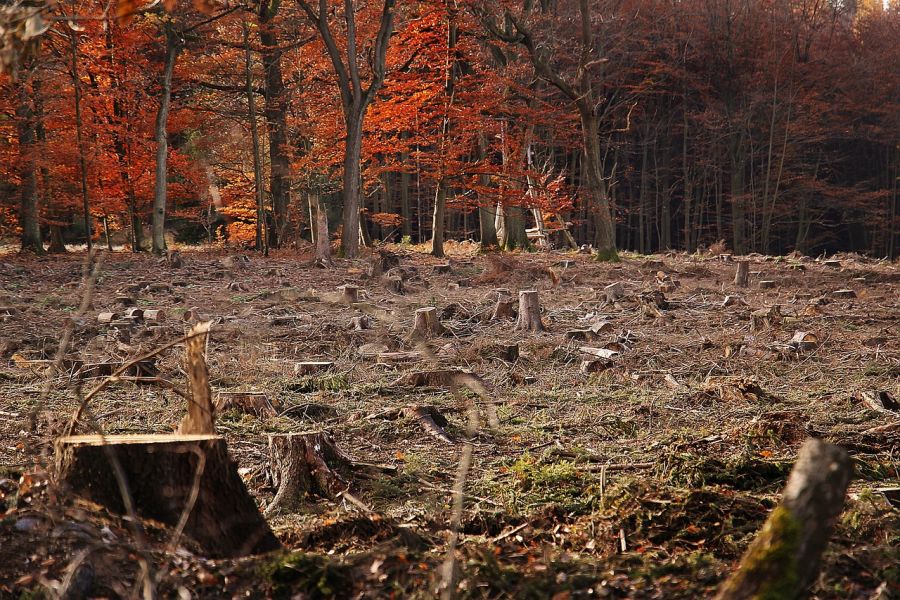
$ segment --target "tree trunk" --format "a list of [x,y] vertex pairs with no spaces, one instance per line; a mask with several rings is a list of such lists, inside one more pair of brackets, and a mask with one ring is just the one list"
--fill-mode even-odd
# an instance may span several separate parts
[[343,227],[342,236],[342,255],[347,258],[355,258],[359,256],[360,236],[360,222],[361,158],[363,109],[362,113],[356,111],[346,119],[347,133],[344,161],[342,223]]
[[236,557],[277,550],[280,544],[259,512],[237,471],[237,466],[229,456],[225,440],[216,435],[141,435],[101,436],[88,435],[63,437],[57,442],[57,471],[60,481],[76,493],[119,514],[127,513],[115,472],[119,465],[136,513],[144,517],[154,519],[173,527],[183,527],[184,533],[199,542],[211,557]]
[[246,92],[248,104],[248,116],[250,123],[256,198],[256,249],[263,252],[264,256],[268,256],[268,228],[264,200],[264,186],[261,161],[259,137],[252,77],[252,58],[250,49],[249,26],[247,22],[242,21],[245,52],[245,72]]
[[431,247],[431,255],[438,257],[445,257],[443,248],[445,233],[445,213],[447,192],[445,181],[438,181],[435,196],[435,202],[433,214],[433,221]]
[[309,201],[311,206],[315,205],[315,259],[316,266],[327,267],[332,264],[330,240],[327,211],[318,194],[311,194]]
[[74,30],[70,30],[71,49],[72,53],[71,74],[73,80],[76,130],[76,141],[79,159],[83,212],[83,218],[86,242],[88,252],[92,251],[92,231],[89,192],[87,181],[87,168],[85,151],[83,139],[83,121],[81,103],[82,97],[80,77],[78,73],[78,46],[77,35]]
[[615,227],[605,183],[602,174],[602,163],[599,133],[599,118],[594,112],[594,106],[580,107],[580,112],[584,150],[583,159],[587,176],[587,192],[592,204],[591,209],[594,213],[597,227],[595,234],[595,242],[598,260],[609,261],[618,261]]
[[512,250],[518,248],[527,248],[529,244],[526,231],[524,209],[520,206],[506,206],[503,210],[503,229],[502,246],[504,250]]
[[[18,84],[19,100],[16,109],[18,141],[21,155],[20,181],[19,224],[22,230],[21,237],[21,250],[44,254],[39,221],[39,198],[37,181],[36,134],[36,124],[31,95],[26,80]],[[36,76],[32,70],[30,74],[32,78]]]
[[[403,220],[401,228],[402,234],[401,239],[406,238],[411,239],[412,227],[412,220],[409,190],[410,192],[411,178],[410,174],[405,168],[409,158],[409,154],[405,152],[401,154],[401,164],[404,169],[400,175],[400,213]],[[408,135],[404,134],[401,138]]]
[[731,169],[731,189],[730,187],[732,220],[733,248],[735,254],[743,254],[747,253],[746,238],[746,203],[744,197],[744,177],[745,161],[743,143],[743,136],[735,136],[736,139],[731,140],[729,150]]
[[47,252],[53,254],[61,254],[67,252],[62,233],[62,227],[56,223],[52,223],[50,226],[50,233],[49,244]]
[[[480,244],[482,250],[499,247],[499,243],[496,225],[496,212],[493,203],[487,204],[481,199],[479,199],[478,212],[479,220]],[[484,133],[478,134],[478,157],[479,161],[484,161],[487,156],[487,140]],[[486,188],[490,183],[490,175],[486,173],[479,175],[479,182],[482,187]]]
[[172,82],[175,63],[181,49],[180,41],[176,38],[177,34],[168,24],[165,28],[165,40],[166,50],[164,67],[161,79],[161,95],[155,125],[156,156],[155,185],[152,218],[152,250],[154,254],[162,255],[166,250],[165,231],[165,225],[167,201],[167,162],[168,152],[167,123],[170,106]]
[[744,555],[739,568],[723,586],[717,596],[717,600],[749,600],[759,598],[778,598],[789,599],[803,597],[817,576],[821,554],[827,545],[834,522],[842,511],[847,488],[852,476],[852,463],[845,450],[816,439],[810,439],[803,446],[787,483],[781,504],[773,510],[763,527]]
[[293,234],[290,218],[291,186],[287,117],[290,106],[290,98],[284,84],[281,65],[281,53],[278,49],[278,36],[271,21],[277,10],[277,3],[261,2],[259,12],[259,33],[262,47],[261,55],[265,76],[265,120],[268,133],[269,153],[270,183],[276,233],[270,244],[276,248],[282,246]]

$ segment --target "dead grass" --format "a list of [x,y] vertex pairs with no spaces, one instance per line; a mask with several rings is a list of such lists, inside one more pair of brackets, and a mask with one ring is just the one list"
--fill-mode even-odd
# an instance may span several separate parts
[[[462,440],[472,394],[451,394],[452,382],[435,379],[418,388],[396,383],[414,371],[465,368],[482,377],[497,408],[500,428],[482,426],[475,437],[459,549],[462,597],[550,597],[557,593],[678,598],[707,596],[735,561],[777,497],[797,448],[811,434],[844,444],[856,458],[859,475],[815,593],[821,598],[868,597],[883,581],[896,580],[899,513],[874,489],[900,485],[896,433],[863,433],[896,417],[872,411],[852,398],[861,390],[887,390],[898,396],[900,277],[897,266],[844,255],[840,271],[797,258],[751,257],[751,287],[733,290],[733,264],[707,256],[624,257],[621,263],[600,264],[573,253],[477,256],[469,244],[450,248],[451,273],[432,273],[437,260],[404,246],[395,247],[410,292],[400,297],[366,276],[367,261],[338,261],[335,270],[311,269],[291,253],[276,252],[268,262],[251,254],[249,264],[225,269],[222,252],[184,252],[185,267],[173,270],[146,256],[108,255],[91,312],[76,324],[71,359],[88,362],[135,357],[185,334],[179,315],[195,306],[214,318],[208,359],[213,390],[265,392],[279,412],[271,418],[228,412],[217,423],[260,506],[275,495],[265,475],[265,433],[328,429],[351,459],[397,467],[395,472],[355,481],[358,497],[376,512],[374,517],[345,501],[316,501],[303,513],[273,520],[276,532],[294,554],[215,564],[193,555],[162,555],[163,542],[152,547],[161,593],[175,595],[181,585],[209,598],[240,594],[381,597],[388,594],[427,597],[435,588],[449,533],[451,492],[461,446],[440,441],[400,410],[411,405],[434,405],[448,421],[447,432]],[[39,486],[22,491],[18,477],[49,468],[54,434],[73,412],[78,379],[65,372],[54,375],[51,393],[33,432],[25,422],[43,383],[42,371],[20,360],[52,355],[65,319],[79,300],[80,257],[26,260],[5,254],[0,265],[0,304],[17,310],[0,321],[0,339],[15,345],[0,360],[0,491],[0,561],[0,594],[32,593],[62,579],[73,554],[112,533],[116,539],[92,559],[97,589],[116,593],[114,575],[128,584],[136,576],[128,566],[129,532],[120,519]],[[160,387],[118,383],[95,399],[94,415],[108,433],[172,431],[184,414],[184,400]],[[454,307],[446,316],[447,335],[429,341],[434,358],[380,365],[358,352],[362,344],[381,343],[393,351],[417,350],[406,340],[416,306]],[[494,305],[496,287],[539,290],[548,334],[514,332],[512,322],[490,322],[480,317]],[[137,281],[168,284],[136,293],[140,307],[165,309],[169,319],[158,327],[113,330],[95,323],[96,312],[115,308],[116,293]],[[618,342],[623,348],[611,369],[587,376],[580,371],[580,352],[564,333],[600,320],[614,324],[591,347]],[[637,295],[658,289],[658,270],[677,283],[660,318],[643,310]],[[157,358],[161,377],[183,386],[180,349]],[[820,346],[800,353],[782,351],[797,330],[814,332]],[[295,378],[292,364],[305,360],[333,361],[332,372]],[[350,306],[334,301],[337,285],[359,284],[366,306]],[[778,304],[782,320],[751,331],[751,312]],[[520,344],[520,359],[509,363],[491,350],[499,342]],[[606,303],[603,286],[622,282],[627,296],[615,304]],[[365,309],[374,328],[356,333],[348,323]],[[725,294],[741,293],[749,306],[722,306]],[[833,299],[834,289],[854,288],[858,299]],[[760,278],[781,281],[774,290],[757,289]],[[811,299],[822,297],[819,314],[804,310]],[[52,536],[55,526],[83,532]],[[39,517],[49,514],[64,515],[52,525]],[[489,405],[476,398],[485,424]],[[231,281],[245,285],[247,293],[228,289]],[[271,316],[295,317],[275,326]]]

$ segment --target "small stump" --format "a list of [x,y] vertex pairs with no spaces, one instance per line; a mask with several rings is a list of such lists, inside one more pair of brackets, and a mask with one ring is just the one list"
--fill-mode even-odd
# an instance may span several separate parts
[[126,512],[110,457],[112,451],[121,465],[136,511],[142,516],[154,519],[173,527],[177,526],[195,493],[196,497],[184,527],[184,533],[199,542],[212,557],[236,557],[277,550],[280,544],[263,518],[237,472],[236,465],[229,456],[224,438],[214,435],[175,435],[70,436],[59,439],[56,446],[56,459],[59,482],[74,492],[119,514]]
[[519,311],[518,320],[516,326],[516,330],[526,330],[534,332],[541,332],[547,330],[540,318],[540,302],[537,290],[524,290],[519,292]]
[[353,304],[359,302],[359,288],[355,285],[347,284],[338,288],[341,292],[342,296],[341,298],[342,302],[349,304]]
[[265,512],[267,516],[296,511],[309,494],[325,498],[332,498],[349,487],[347,476],[351,467],[351,461],[338,450],[329,434],[321,432],[307,433],[268,435],[268,439],[272,478],[277,488],[277,493]]
[[740,287],[747,287],[749,280],[749,261],[738,261],[734,281],[734,285]]
[[410,334],[410,339],[425,339],[442,335],[446,332],[445,328],[440,322],[438,318],[436,307],[424,307],[416,310],[415,312],[413,329]]

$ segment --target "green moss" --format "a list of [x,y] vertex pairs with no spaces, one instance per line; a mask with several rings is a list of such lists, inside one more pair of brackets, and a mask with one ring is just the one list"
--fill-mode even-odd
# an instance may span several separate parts
[[736,576],[726,584],[726,589],[734,589],[743,582],[759,581],[754,598],[756,600],[790,600],[795,598],[801,582],[798,571],[797,556],[801,526],[786,507],[778,506],[771,514],[742,560],[740,570]]
[[596,252],[594,256],[594,260],[598,262],[621,262],[621,260],[616,249],[614,247],[609,249],[601,249]]
[[288,598],[300,595],[310,598],[322,598],[343,597],[350,594],[353,579],[350,575],[350,568],[343,564],[331,561],[326,557],[298,552],[288,552],[274,555],[272,559],[257,566],[257,574],[275,598]]

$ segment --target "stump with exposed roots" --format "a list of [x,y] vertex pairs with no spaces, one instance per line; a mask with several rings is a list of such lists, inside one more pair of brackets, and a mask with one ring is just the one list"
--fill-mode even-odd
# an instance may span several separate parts
[[265,512],[267,516],[297,511],[309,495],[332,499],[349,487],[348,480],[352,462],[340,452],[329,434],[321,432],[309,433],[268,435],[272,479],[277,487],[277,493]]

